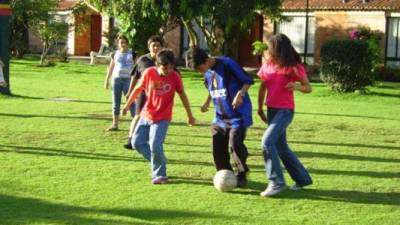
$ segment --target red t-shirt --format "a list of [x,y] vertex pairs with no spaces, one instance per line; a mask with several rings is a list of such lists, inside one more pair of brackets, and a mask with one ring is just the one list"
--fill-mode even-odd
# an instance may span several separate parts
[[172,117],[172,112],[174,101],[175,92],[182,93],[184,90],[181,78],[179,74],[175,71],[171,71],[168,75],[164,76],[159,75],[156,67],[150,67],[144,71],[142,79],[141,88],[145,91],[147,98],[145,105],[141,113],[141,117],[143,117],[149,120],[154,122],[158,122],[164,120],[171,121]]
[[306,72],[304,67],[301,63],[289,68],[280,69],[276,69],[274,65],[270,63],[265,63],[260,69],[257,74],[265,84],[267,89],[267,96],[266,103],[267,107],[273,108],[290,109],[294,109],[295,106],[293,93],[294,92],[284,87],[290,82],[294,82],[298,81],[302,79],[306,76]]

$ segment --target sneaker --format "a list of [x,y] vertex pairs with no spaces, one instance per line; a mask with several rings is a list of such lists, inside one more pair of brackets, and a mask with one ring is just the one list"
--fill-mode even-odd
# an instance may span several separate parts
[[302,190],[305,186],[312,185],[310,184],[302,185],[302,186],[296,183],[290,187],[290,190],[294,191],[298,191]]
[[286,185],[282,185],[280,186],[268,186],[265,191],[261,192],[260,195],[260,196],[264,197],[268,197],[276,195],[281,192],[287,189],[287,186]]
[[247,181],[246,172],[240,172],[240,174],[239,172],[237,176],[236,174],[237,180],[237,187],[243,187],[247,185]]
[[119,126],[113,125],[106,130],[108,131],[118,131],[119,130],[118,127]]
[[160,177],[155,178],[152,180],[152,184],[166,184],[168,181],[168,177],[164,176],[160,176]]
[[134,149],[133,148],[132,144],[129,142],[128,143],[123,145],[124,148],[130,150]]

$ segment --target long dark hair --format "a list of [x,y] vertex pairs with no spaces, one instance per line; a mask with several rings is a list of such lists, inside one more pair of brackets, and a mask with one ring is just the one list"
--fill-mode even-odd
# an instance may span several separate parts
[[268,46],[269,60],[272,64],[276,65],[281,68],[290,67],[294,66],[301,62],[301,58],[297,52],[293,47],[290,40],[286,35],[280,33],[272,36],[268,41]]

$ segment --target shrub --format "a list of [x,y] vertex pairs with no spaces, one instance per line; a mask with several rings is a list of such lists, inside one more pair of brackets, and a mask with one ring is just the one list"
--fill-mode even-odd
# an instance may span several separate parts
[[329,85],[334,91],[341,92],[352,92],[356,90],[364,90],[366,86],[372,84],[373,80],[372,69],[372,55],[367,43],[363,41],[355,40],[331,40],[324,43],[321,48],[321,79]]
[[379,64],[381,65],[377,65],[374,69],[375,79],[381,81],[387,81],[396,82],[400,82],[400,69],[396,68],[385,67],[383,64]]
[[355,40],[359,40],[367,42],[367,43],[372,55],[372,62],[374,67],[380,63],[382,63],[381,52],[380,42],[382,38],[382,34],[381,33],[376,31],[372,31],[369,27],[363,26],[359,26],[358,28],[351,31],[350,31],[349,35],[350,39]]

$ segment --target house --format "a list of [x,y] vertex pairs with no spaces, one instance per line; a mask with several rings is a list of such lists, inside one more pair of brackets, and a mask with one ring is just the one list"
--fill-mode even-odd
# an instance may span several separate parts
[[382,34],[381,46],[382,52],[382,59],[389,65],[400,65],[400,45],[399,47],[400,35],[399,29],[400,21],[400,0],[308,0],[308,8],[306,0],[283,0],[282,5],[283,15],[288,17],[291,21],[278,23],[271,23],[270,20],[265,19],[263,31],[263,40],[266,40],[271,34],[279,32],[287,34],[291,39],[298,52],[301,53],[308,63],[319,63],[321,45],[326,41],[333,38],[344,38],[348,37],[350,31],[360,26],[365,26],[376,32]]
[[[54,14],[57,19],[62,20],[69,24],[69,30],[68,35],[65,40],[58,43],[57,49],[67,48],[68,54],[78,56],[89,56],[90,52],[93,51],[98,52],[101,46],[107,44],[107,39],[103,35],[110,30],[110,26],[113,26],[113,19],[101,13],[94,7],[86,1],[82,0],[61,0]],[[40,53],[42,50],[42,45],[40,39],[30,32],[29,39],[29,50],[33,53]],[[73,8],[79,4],[83,4],[85,11],[77,16],[73,15]]]
[[[321,46],[325,41],[334,38],[347,38],[350,31],[360,26],[367,26],[372,30],[381,33],[383,37],[381,41],[382,53],[382,58],[387,65],[396,66],[400,66],[400,0],[308,0],[308,8],[307,5],[307,0],[283,0],[282,5],[282,13],[290,20],[281,22],[275,23],[265,16],[261,16],[257,17],[250,32],[242,38],[238,44],[236,52],[231,52],[231,55],[238,60],[241,65],[245,66],[260,67],[262,58],[251,55],[252,48],[251,43],[257,40],[261,40],[265,41],[272,35],[279,32],[287,35],[291,39],[294,46],[308,64],[318,64],[320,56],[319,54]],[[188,44],[188,34],[181,28],[180,33],[172,35],[171,39],[166,38],[168,43],[176,47],[179,46],[181,55],[187,48]],[[205,43],[200,43],[200,47],[207,47]],[[197,33],[201,35],[201,31]]]

